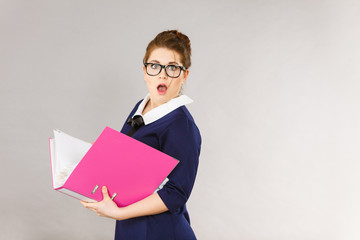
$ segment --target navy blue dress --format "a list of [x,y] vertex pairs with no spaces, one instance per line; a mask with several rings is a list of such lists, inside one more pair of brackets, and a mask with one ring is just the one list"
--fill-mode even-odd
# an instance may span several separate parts
[[[169,210],[160,214],[134,218],[120,221],[116,221],[115,240],[191,240],[196,240],[195,235],[190,225],[190,221],[188,212],[186,208],[186,203],[189,197],[193,187],[197,171],[201,144],[201,136],[193,118],[185,106],[181,106],[157,120],[147,125],[140,127],[132,137],[179,160],[179,163],[168,177],[170,179],[163,188],[157,192],[162,200]],[[121,132],[126,134],[130,131],[131,126],[125,122]],[[133,109],[128,118],[133,116],[141,102],[141,100]]]

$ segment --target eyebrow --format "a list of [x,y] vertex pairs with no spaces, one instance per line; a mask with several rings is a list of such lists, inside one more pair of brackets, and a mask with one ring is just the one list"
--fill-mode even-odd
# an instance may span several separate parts
[[[171,64],[176,65],[181,65],[179,63],[175,62],[168,62],[167,65]],[[150,62],[156,63],[160,64],[161,63],[157,60],[151,60]]]

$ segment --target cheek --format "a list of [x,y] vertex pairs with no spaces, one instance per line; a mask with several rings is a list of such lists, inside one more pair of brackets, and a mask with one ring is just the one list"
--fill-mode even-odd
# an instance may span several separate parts
[[151,84],[151,80],[148,75],[144,75],[144,81],[145,81],[147,85]]
[[173,84],[172,91],[176,92],[180,91],[182,83],[181,85],[181,82],[183,82],[179,79],[177,79]]
[[153,91],[155,90],[154,87],[155,89],[154,83],[155,81],[149,77],[147,76],[148,77],[144,77],[145,82],[149,91]]

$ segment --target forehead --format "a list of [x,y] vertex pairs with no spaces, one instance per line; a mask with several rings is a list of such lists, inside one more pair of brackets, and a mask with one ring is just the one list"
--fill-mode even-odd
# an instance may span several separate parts
[[164,64],[176,62],[176,63],[180,63],[180,55],[175,51],[165,48],[157,48],[153,50],[150,55],[148,61],[157,61],[160,63]]

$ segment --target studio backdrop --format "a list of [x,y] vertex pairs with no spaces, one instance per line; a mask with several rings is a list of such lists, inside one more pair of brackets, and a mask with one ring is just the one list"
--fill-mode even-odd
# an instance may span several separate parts
[[183,91],[195,101],[188,106],[200,130],[203,139],[198,174],[188,205],[192,226],[198,238],[204,240],[234,239],[251,240],[360,240],[360,161],[360,80],[360,2],[356,0],[300,1],[277,0],[203,1],[140,1],[0,0],[0,187],[1,193],[0,216],[0,239],[22,240],[101,239],[113,239],[115,221],[100,217],[83,207],[79,201],[52,190],[48,141],[53,129],[58,129],[92,143],[106,126],[120,130],[134,104],[146,95],[147,89],[143,78],[142,61],[148,42],[163,30],[177,29],[190,37],[193,51],[190,73]]

